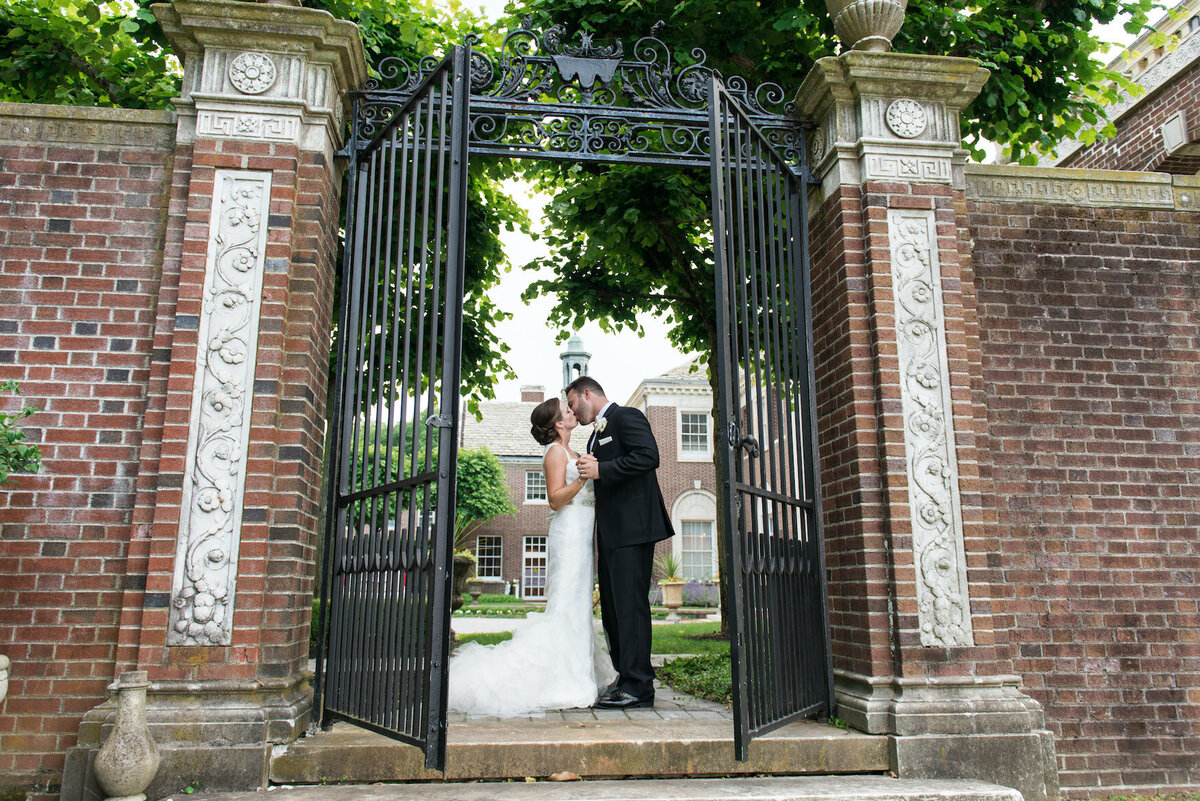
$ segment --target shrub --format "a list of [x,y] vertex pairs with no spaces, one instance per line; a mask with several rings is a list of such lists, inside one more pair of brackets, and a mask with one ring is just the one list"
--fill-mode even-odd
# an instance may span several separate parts
[[[30,407],[24,407],[15,414],[0,411],[0,486],[8,483],[12,472],[36,473],[40,469],[42,455],[37,445],[30,445],[25,442],[25,433],[14,425],[38,411]],[[17,382],[11,380],[0,383],[0,391],[19,395]]]
[[682,693],[728,705],[732,698],[732,686],[731,663],[728,654],[710,654],[698,656],[677,658],[666,663],[656,671],[659,679]]

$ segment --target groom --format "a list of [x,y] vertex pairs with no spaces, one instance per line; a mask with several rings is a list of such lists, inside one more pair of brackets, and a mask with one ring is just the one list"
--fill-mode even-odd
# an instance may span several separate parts
[[651,666],[651,612],[648,598],[655,544],[674,534],[656,477],[659,458],[657,445],[645,415],[633,407],[621,407],[607,400],[599,383],[584,375],[566,387],[567,403],[581,424],[596,424],[585,454],[577,462],[581,477],[594,479],[601,613],[612,659],[620,677],[598,699],[596,707],[623,709],[654,706],[654,672]]

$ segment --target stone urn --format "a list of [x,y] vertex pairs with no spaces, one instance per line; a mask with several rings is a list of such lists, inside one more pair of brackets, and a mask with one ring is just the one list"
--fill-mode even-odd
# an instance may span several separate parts
[[453,558],[453,568],[454,572],[452,590],[452,611],[458,611],[464,604],[464,592],[467,581],[473,573],[476,562],[475,557],[469,553],[456,553]]
[[666,619],[669,621],[676,621],[680,619],[677,611],[682,605],[682,591],[685,583],[683,580],[669,579],[658,581],[662,591],[662,605],[668,609],[668,615]]
[[111,732],[96,756],[94,770],[98,782],[111,801],[145,801],[144,791],[153,780],[158,770],[160,758],[157,746],[149,731],[146,715],[146,697],[149,684],[146,671],[126,671],[118,681],[117,712],[115,723]]
[[11,665],[10,659],[4,655],[0,655],[0,702],[2,702],[6,696],[8,687],[9,677],[9,673]]
[[826,0],[826,5],[834,23],[835,31],[845,47],[856,50],[886,52],[891,49],[891,41],[902,27],[908,0]]

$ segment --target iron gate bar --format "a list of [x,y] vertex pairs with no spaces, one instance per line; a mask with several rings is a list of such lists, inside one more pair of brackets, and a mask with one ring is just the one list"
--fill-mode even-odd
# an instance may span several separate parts
[[[459,48],[421,79],[418,89],[367,146],[352,151],[347,229],[353,233],[344,255],[342,312],[334,404],[340,431],[333,448],[322,598],[317,697],[322,726],[340,718],[424,748],[429,769],[445,767],[445,718],[453,515],[435,515],[432,500],[454,507],[461,346],[461,298],[465,248],[467,84],[468,46]],[[362,131],[357,115],[352,130]]]
[[[461,347],[461,274],[465,252],[466,166],[469,155],[711,167],[721,337],[716,368],[722,386],[720,428],[727,440],[722,513],[729,539],[726,555],[731,591],[737,755],[744,760],[749,739],[806,713],[832,709],[832,681],[821,542],[805,198],[797,177],[814,184],[806,163],[804,130],[813,126],[794,118],[779,86],[721,79],[694,48],[696,63],[676,69],[667,47],[652,35],[638,40],[632,60],[622,58],[621,48],[567,47],[558,38],[524,29],[508,33],[500,64],[471,50],[472,36],[444,61],[425,60],[392,90],[375,86],[355,95],[351,136],[342,154],[351,159],[344,279],[334,413],[340,432],[331,449],[330,483],[317,694],[323,724],[338,717],[425,748],[428,767],[444,766],[452,517],[433,508],[453,508]],[[609,77],[584,85],[578,75],[595,70],[603,57]],[[567,79],[557,72],[563,53],[571,58]],[[362,470],[351,469],[356,447],[363,452]]]
[[735,746],[739,760],[747,759],[749,739],[798,718],[833,709],[828,678],[829,650],[827,629],[812,618],[817,607],[825,608],[824,569],[814,569],[821,557],[816,451],[804,434],[813,430],[814,402],[806,254],[805,197],[798,178],[714,75],[710,85],[711,168],[716,262],[720,429],[726,432],[726,457],[722,486],[730,596],[731,651],[734,685]]

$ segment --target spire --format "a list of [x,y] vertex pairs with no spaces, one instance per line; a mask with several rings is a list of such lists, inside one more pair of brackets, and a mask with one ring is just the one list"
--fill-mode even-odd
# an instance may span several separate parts
[[576,378],[589,374],[589,363],[591,354],[584,350],[581,338],[576,332],[569,340],[565,350],[560,354],[563,364],[563,384],[564,388]]

